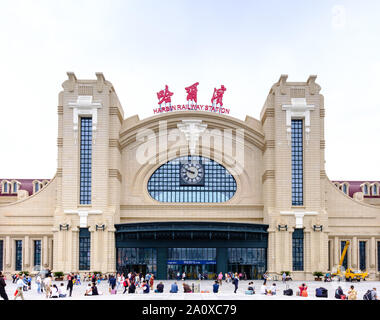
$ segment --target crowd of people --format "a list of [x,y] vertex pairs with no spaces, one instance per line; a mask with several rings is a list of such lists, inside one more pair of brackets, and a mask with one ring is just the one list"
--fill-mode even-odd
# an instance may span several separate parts
[[[103,275],[99,273],[89,273],[82,276],[84,282],[88,283],[83,293],[84,296],[93,296],[105,294],[98,289],[98,285],[103,281],[107,281],[108,285],[109,294],[125,293],[130,294],[134,294],[138,293],[147,294],[151,292],[163,294],[165,287],[161,280],[155,285],[155,277],[153,273],[148,273],[144,276],[142,273],[130,272],[128,274],[120,273],[107,275]],[[36,290],[38,294],[44,294],[46,298],[64,298],[72,296],[73,288],[82,284],[80,274],[69,273],[66,277],[66,285],[63,281],[54,281],[51,272],[49,271],[44,275],[39,273],[35,277]],[[234,294],[238,292],[239,283],[243,278],[241,274],[235,273],[229,273],[223,274],[220,272],[217,276],[212,286],[212,293],[218,293],[224,281],[233,285]],[[13,299],[19,298],[24,300],[24,292],[32,289],[32,279],[31,275],[15,274],[12,277],[12,283],[16,283],[16,288]],[[269,285],[266,283],[271,279],[266,272],[263,276],[264,280],[260,287],[259,294],[269,296],[278,295],[277,283],[274,281]],[[358,293],[352,284],[346,293],[340,285],[335,291],[334,296],[337,299],[350,300],[358,300]],[[186,278],[181,276],[183,292],[188,293],[199,292],[199,283],[196,290],[193,282],[192,286],[185,282]],[[0,296],[5,300],[9,299],[5,289],[6,284],[4,275],[0,271]],[[364,300],[378,300],[376,288],[371,288],[363,297]],[[308,297],[308,286],[303,282],[298,288],[296,295],[302,297]],[[254,282],[250,281],[244,294],[256,294],[256,290]],[[180,290],[177,281],[170,285],[169,293],[178,293]],[[289,280],[289,276],[284,273],[281,280],[285,283]]]

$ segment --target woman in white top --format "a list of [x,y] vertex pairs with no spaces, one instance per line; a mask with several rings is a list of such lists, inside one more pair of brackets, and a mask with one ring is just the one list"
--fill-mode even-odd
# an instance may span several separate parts
[[265,283],[261,286],[260,293],[266,295],[267,293],[267,287]]
[[58,290],[59,294],[60,299],[61,298],[65,298],[67,294],[66,287],[65,289],[64,283],[61,283],[61,284]]
[[53,284],[52,288],[51,289],[50,298],[58,298],[59,296],[59,291],[57,286],[55,285],[57,284]]

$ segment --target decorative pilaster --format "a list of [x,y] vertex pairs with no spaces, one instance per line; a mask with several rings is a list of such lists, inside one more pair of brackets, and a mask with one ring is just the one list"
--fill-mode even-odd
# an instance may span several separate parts
[[23,265],[25,268],[26,270],[30,265],[30,241],[29,236],[25,236],[24,239],[24,258]]
[[356,269],[357,267],[358,269],[358,242],[357,237],[353,237],[352,242],[352,268]]
[[286,111],[286,127],[288,144],[290,145],[291,139],[291,123],[292,118],[301,118],[305,119],[304,124],[307,144],[309,140],[310,130],[310,111],[314,110],[315,106],[313,105],[307,105],[306,98],[291,98],[291,105],[282,105],[282,110]]

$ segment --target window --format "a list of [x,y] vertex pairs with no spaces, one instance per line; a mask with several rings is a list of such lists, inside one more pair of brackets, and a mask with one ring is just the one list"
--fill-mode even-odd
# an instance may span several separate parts
[[304,269],[304,265],[303,267],[304,261],[304,244],[303,246],[304,240],[304,234],[303,229],[295,229],[292,236],[292,245],[293,265],[293,271],[303,271]]
[[92,163],[92,118],[81,118],[80,143],[80,204],[91,204],[91,185]]
[[[347,259],[348,253],[347,251],[343,261],[342,266],[344,266],[345,270],[346,269],[348,268]],[[346,244],[346,241],[341,241],[341,255],[343,251]]]
[[18,189],[18,185],[17,182],[13,182],[13,193],[17,193]]
[[89,228],[80,228],[79,237],[79,270],[90,270],[90,258],[91,238],[90,233],[88,229]]
[[157,248],[117,248],[117,268],[118,272],[124,272],[128,273],[129,271],[133,272],[137,272],[140,270],[139,266],[146,266],[146,273],[152,273],[156,274],[157,270]]
[[346,195],[347,193],[347,185],[345,184],[343,184],[342,189],[342,190]]
[[369,185],[365,184],[363,186],[363,191],[364,195],[368,195],[368,186]]
[[[211,203],[224,202],[232,198],[236,191],[236,182],[234,178],[223,166],[212,160],[207,158],[196,156],[186,156],[172,160],[158,168],[149,179],[147,187],[149,194],[156,200],[162,202],[181,202],[204,203]],[[201,179],[202,183],[195,185],[187,185],[181,182],[181,166],[188,162],[200,163],[203,177]]]
[[378,188],[377,184],[374,184],[372,187],[372,195],[376,196],[377,194],[378,196]]
[[21,271],[22,269],[22,240],[17,240],[15,241],[16,245],[16,253],[15,270],[17,271]]
[[366,241],[360,241],[359,244],[359,266],[362,271],[366,270]]
[[3,193],[9,193],[9,187],[8,182],[4,181],[6,182],[3,182],[2,194]]
[[291,147],[292,169],[292,205],[297,206],[303,206],[303,120],[292,120],[291,127]]
[[34,266],[40,266],[41,264],[41,240],[35,240],[34,243]]
[[40,188],[40,183],[39,182],[35,182],[34,185],[34,193],[38,192]]

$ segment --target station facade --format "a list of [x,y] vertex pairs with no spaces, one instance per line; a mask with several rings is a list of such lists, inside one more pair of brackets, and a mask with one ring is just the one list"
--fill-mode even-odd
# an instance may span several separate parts
[[113,86],[100,72],[94,80],[80,80],[72,73],[68,73],[68,78],[62,85],[64,90],[59,93],[58,114],[58,161],[56,174],[53,178],[32,180],[2,179],[0,203],[0,269],[7,274],[23,270],[35,272],[42,267],[55,271],[87,273],[97,271],[104,273],[127,272],[153,272],[158,279],[173,279],[179,271],[191,278],[205,273],[209,278],[220,272],[241,272],[253,279],[260,278],[265,271],[277,276],[283,271],[291,271],[293,279],[311,280],[315,271],[327,272],[337,265],[346,239],[351,242],[345,263],[352,268],[368,270],[371,279],[378,279],[380,272],[380,207],[379,182],[330,181],[325,172],[324,101],[314,75],[305,82],[288,82],[285,74],[271,87],[258,120],[248,115],[244,121],[224,114],[195,110],[164,112],[142,120],[137,115],[126,118]]

